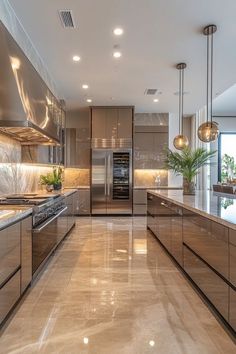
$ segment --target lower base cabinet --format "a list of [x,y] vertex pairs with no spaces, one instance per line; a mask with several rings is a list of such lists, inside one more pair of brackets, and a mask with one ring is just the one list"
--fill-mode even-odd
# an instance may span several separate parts
[[198,257],[186,247],[184,245],[184,269],[191,278],[207,297],[224,318],[228,321],[229,319],[229,310],[228,312],[229,304],[228,298],[229,290],[229,285],[220,277],[212,270]]
[[229,315],[229,322],[232,328],[236,331],[236,290],[230,288],[230,298]]
[[11,277],[9,281],[0,289],[0,325],[18,300],[20,298],[21,290],[21,272],[19,269],[15,275]]
[[172,202],[152,193],[147,193],[147,226],[154,234],[171,255],[179,264],[208,299],[215,308],[228,323],[232,329],[236,330],[236,293],[235,289],[236,275],[236,231],[229,228],[196,213],[180,207]]

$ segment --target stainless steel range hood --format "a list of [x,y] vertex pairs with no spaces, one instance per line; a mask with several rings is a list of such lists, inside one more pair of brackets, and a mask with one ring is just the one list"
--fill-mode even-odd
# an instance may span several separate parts
[[0,21],[0,91],[0,132],[4,133],[11,136],[15,139],[26,145],[37,144],[56,144],[60,143],[61,109],[59,102],[53,95],[40,76],[23,52],[4,26]]

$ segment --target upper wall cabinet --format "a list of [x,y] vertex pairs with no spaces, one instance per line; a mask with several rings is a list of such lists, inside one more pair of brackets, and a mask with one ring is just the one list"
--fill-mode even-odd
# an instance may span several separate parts
[[143,127],[139,126],[141,127],[136,127],[134,137],[134,165],[135,169],[163,169],[164,167],[165,153],[165,149],[168,145],[168,127],[161,127],[163,126],[158,127],[152,126],[154,127]]
[[81,168],[90,169],[90,134],[91,123],[89,115],[89,110],[85,111],[77,111],[68,113],[66,119],[66,149],[65,153],[66,161],[66,167],[77,168]]
[[132,139],[133,125],[133,107],[91,107],[92,123],[92,139]]

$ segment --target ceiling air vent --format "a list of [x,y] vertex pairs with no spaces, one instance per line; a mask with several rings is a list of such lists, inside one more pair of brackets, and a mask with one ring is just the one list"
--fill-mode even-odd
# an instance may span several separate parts
[[157,93],[157,89],[146,89],[145,91],[145,95],[155,95]]
[[70,10],[60,10],[59,13],[60,19],[63,27],[66,28],[75,28],[74,21],[73,22],[72,11]]

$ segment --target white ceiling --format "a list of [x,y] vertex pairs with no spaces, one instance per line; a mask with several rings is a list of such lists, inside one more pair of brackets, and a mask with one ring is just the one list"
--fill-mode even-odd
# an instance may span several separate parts
[[[174,64],[184,60],[188,65],[185,76],[185,90],[189,92],[185,97],[185,114],[193,113],[205,104],[206,66],[206,39],[201,32],[203,26],[214,23],[219,27],[215,37],[215,61],[214,94],[221,93],[236,83],[236,24],[235,20],[236,0],[49,0],[9,0],[21,22],[47,66],[58,87],[62,97],[66,99],[69,108],[81,107],[87,105],[85,92],[81,88],[82,83],[88,83],[90,87],[88,95],[92,97],[94,105],[135,105],[137,112],[178,112],[178,97],[172,93],[178,91],[178,74]],[[61,25],[58,15],[58,9],[72,9],[75,22],[78,27],[74,29],[64,29]],[[159,97],[159,103],[153,103],[153,97],[144,95],[145,88],[158,88],[163,92]],[[115,60],[112,56],[113,46],[118,44],[124,56],[119,60]],[[120,26],[124,28],[124,35],[120,38],[115,38],[112,31],[115,26]],[[77,64],[73,63],[72,57],[75,53],[81,56],[81,61]]]

